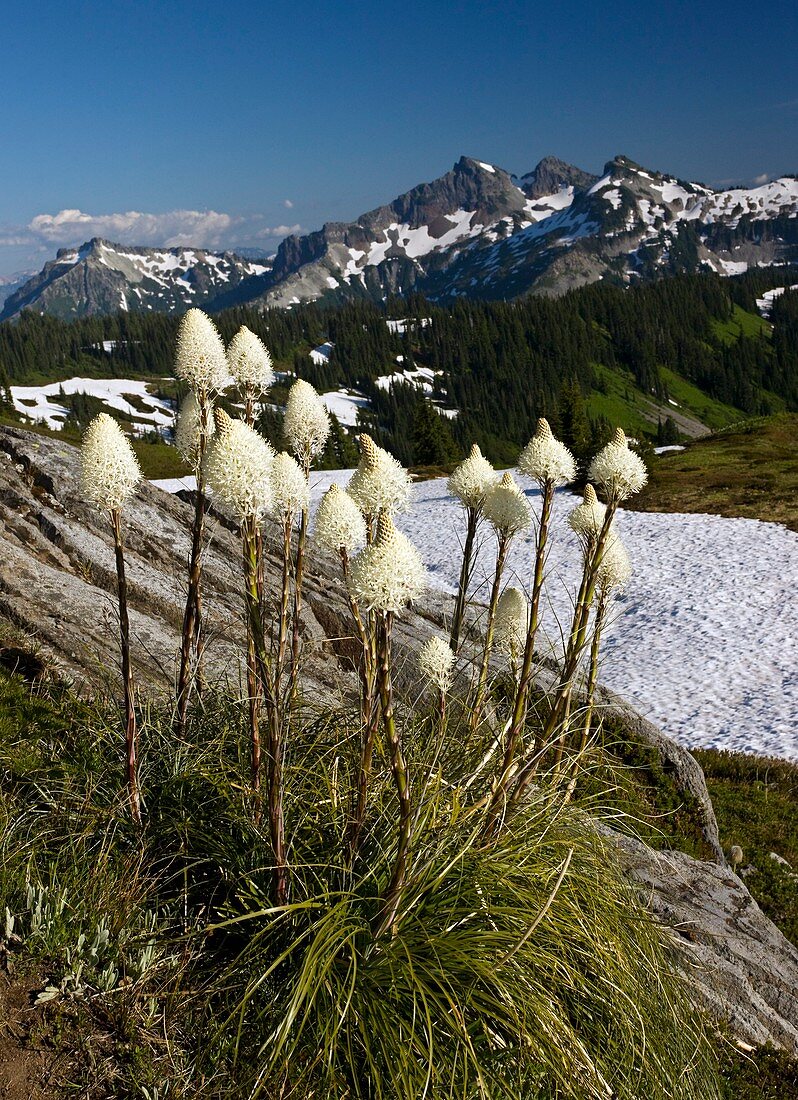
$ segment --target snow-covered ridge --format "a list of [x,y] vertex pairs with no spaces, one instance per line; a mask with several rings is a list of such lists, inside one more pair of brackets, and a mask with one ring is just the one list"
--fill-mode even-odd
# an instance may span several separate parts
[[[60,430],[63,426],[69,411],[64,405],[58,403],[59,394],[69,395],[82,394],[98,398],[110,409],[123,413],[132,420],[134,431],[142,432],[158,428],[171,428],[174,421],[174,411],[169,404],[149,392],[149,383],[126,379],[97,379],[75,377],[60,381],[42,386],[10,386],[12,401],[17,412],[34,422],[43,422],[51,429]],[[131,403],[126,397],[137,398],[137,405],[144,405],[144,410]]]

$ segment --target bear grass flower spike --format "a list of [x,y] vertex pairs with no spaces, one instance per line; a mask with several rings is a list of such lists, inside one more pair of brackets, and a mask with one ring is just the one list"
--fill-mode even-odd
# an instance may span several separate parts
[[527,599],[523,592],[516,587],[507,587],[501,595],[497,604],[495,620],[495,646],[498,651],[507,655],[515,661],[524,648],[526,639],[529,613],[529,607]]
[[467,458],[455,468],[447,483],[449,492],[460,500],[465,508],[481,508],[488,490],[496,483],[496,473],[493,466],[482,454],[478,445],[474,443]]
[[535,480],[543,488],[547,483],[557,486],[573,481],[576,475],[576,461],[570,450],[553,436],[548,421],[544,418],[540,418],[537,423],[535,434],[521,454],[518,461],[518,470]]
[[366,525],[361,511],[349,494],[334,482],[321,499],[316,513],[314,531],[314,540],[318,546],[333,553],[344,551],[349,555],[366,543]]
[[406,536],[397,530],[387,512],[382,512],[379,518],[377,533],[374,542],[359,553],[352,561],[350,575],[350,590],[352,595],[362,607],[371,610],[399,613],[412,601],[418,599],[427,586],[426,571],[418,552]]
[[569,525],[584,545],[594,545],[602,529],[606,514],[606,508],[598,499],[594,488],[589,482],[585,487],[583,499],[570,513],[567,521]]
[[[181,405],[175,428],[174,441],[175,446],[185,461],[195,471],[201,458],[201,409],[194,390],[190,390]],[[213,418],[209,416],[206,425],[205,438],[208,442],[216,429]]]
[[207,482],[219,507],[230,518],[242,525],[250,517],[259,520],[273,508],[272,468],[274,461],[274,451],[266,440],[242,421],[234,420],[217,408],[214,412],[216,432],[206,458],[205,471]]
[[448,692],[452,685],[455,660],[455,656],[447,642],[439,636],[431,636],[421,647],[418,653],[418,664],[420,672],[442,693]]
[[198,309],[192,308],[184,315],[178,331],[175,361],[175,375],[199,392],[210,393],[224,389],[229,381],[228,365],[223,342],[216,327],[207,315]]
[[324,449],[330,430],[330,417],[315,388],[300,378],[292,386],[289,392],[283,425],[284,438],[307,474],[311,465]]
[[639,492],[647,482],[647,471],[643,459],[629,448],[627,439],[622,429],[617,428],[612,440],[594,458],[590,464],[588,474],[590,481],[601,488],[612,502],[619,502]]
[[409,505],[411,482],[409,474],[393,456],[375,444],[369,435],[361,434],[359,438],[361,453],[360,461],[348,485],[348,493],[365,516],[375,516],[382,512],[393,513],[406,511]]
[[491,486],[485,495],[482,514],[499,534],[510,537],[530,527],[531,523],[531,513],[525,496],[514,480],[510,472],[506,471],[499,482]]
[[113,512],[122,508],[133,494],[143,475],[138,460],[128,439],[116,421],[106,413],[101,413],[91,421],[84,435],[81,451],[81,489],[84,497],[98,509]]
[[296,516],[309,507],[309,488],[307,479],[296,460],[286,452],[280,452],[275,456],[271,469],[271,479],[273,499],[273,510],[276,514],[284,516]]
[[259,397],[274,384],[275,378],[270,353],[259,337],[243,325],[232,339],[227,349],[226,355],[229,373],[240,388],[251,391],[252,396]]

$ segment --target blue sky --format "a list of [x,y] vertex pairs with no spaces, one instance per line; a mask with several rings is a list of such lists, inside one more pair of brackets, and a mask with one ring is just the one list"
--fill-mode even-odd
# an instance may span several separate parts
[[798,171],[798,5],[777,0],[766,5],[710,0],[600,4],[579,0],[519,2],[352,0],[347,3],[230,0],[226,2],[43,2],[6,8],[0,44],[0,275],[39,266],[58,249],[97,234],[131,243],[274,247],[282,233],[319,227],[326,220],[346,220],[448,170],[462,153],[522,174],[549,153],[596,172],[614,154],[623,152],[642,164],[712,184]]

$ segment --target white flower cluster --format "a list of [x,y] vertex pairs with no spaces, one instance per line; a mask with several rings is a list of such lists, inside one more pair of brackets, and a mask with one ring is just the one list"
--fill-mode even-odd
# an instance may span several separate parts
[[407,510],[411,485],[410,475],[393,456],[375,444],[369,435],[363,433],[359,438],[361,453],[360,461],[348,485],[348,493],[366,517],[383,512],[391,514]]
[[496,481],[496,473],[490,462],[484,458],[477,444],[473,444],[468,457],[455,468],[448,480],[448,489],[451,494],[459,499],[464,507],[477,509],[482,506],[487,492]]
[[455,661],[455,656],[448,643],[438,636],[432,636],[421,647],[418,654],[418,664],[421,674],[430,680],[435,687],[442,693],[447,693],[452,686]]
[[84,435],[81,450],[81,490],[84,498],[100,510],[115,511],[122,508],[131,497],[142,477],[140,465],[129,441],[117,422],[106,413],[100,413],[90,423]]
[[535,434],[521,454],[518,461],[518,469],[532,478],[543,488],[547,484],[557,486],[573,481],[576,475],[576,462],[572,453],[563,443],[555,439],[546,419],[540,418],[537,423]]
[[314,540],[320,547],[334,553],[339,553],[344,549],[349,556],[366,541],[366,526],[362,513],[349,494],[333,483],[321,499],[315,517]]
[[525,648],[529,617],[529,606],[525,594],[516,587],[507,587],[501,594],[497,603],[494,624],[494,644],[497,650],[516,659]]
[[279,452],[274,459],[271,470],[271,478],[273,498],[272,507],[275,513],[284,517],[296,516],[308,509],[310,496],[308,482],[303,471],[293,457],[285,452]]
[[275,379],[270,353],[259,337],[246,327],[242,326],[228,345],[226,355],[229,373],[241,389],[248,390],[255,396],[260,396],[272,386]]
[[189,384],[194,390],[209,393],[224,389],[229,380],[227,361],[223,342],[213,322],[200,309],[192,308],[184,316],[178,329],[175,364],[175,375]]
[[418,552],[409,540],[395,528],[393,522],[387,513],[381,513],[379,520],[377,534],[374,542],[359,553],[352,561],[350,573],[350,591],[355,600],[367,610],[378,610],[386,612],[400,612],[409,602],[418,598],[427,586],[426,571]]
[[306,381],[299,379],[291,387],[287,401],[283,429],[285,440],[299,460],[310,464],[323,450],[330,432],[330,418],[324,405],[315,389]]
[[630,449],[624,432],[619,428],[610,442],[595,456],[590,465],[588,475],[591,481],[600,487],[612,501],[622,501],[640,491],[647,482],[647,472],[644,462],[635,452]]
[[603,526],[606,513],[606,507],[599,502],[593,486],[588,483],[585,487],[583,501],[572,510],[568,517],[568,524],[586,547],[595,546]]
[[615,536],[610,539],[602,556],[596,575],[596,583],[600,591],[606,595],[624,589],[632,574],[632,566],[630,557],[619,537]]
[[499,482],[492,485],[484,497],[483,514],[499,535],[510,537],[531,526],[531,513],[525,496],[514,480],[510,472],[506,471]]
[[259,520],[273,508],[272,467],[274,463],[274,451],[266,440],[241,420],[234,420],[221,410],[214,411],[216,422],[216,433],[206,456],[205,472],[207,483],[213,494],[214,500],[225,514],[240,524],[249,519]]
[[[200,406],[194,390],[190,390],[188,394],[182,403],[175,427],[174,442],[177,449],[188,465],[196,469],[199,459],[201,421],[200,412]],[[208,420],[206,427],[206,441],[210,441],[215,431],[215,425],[209,409]]]

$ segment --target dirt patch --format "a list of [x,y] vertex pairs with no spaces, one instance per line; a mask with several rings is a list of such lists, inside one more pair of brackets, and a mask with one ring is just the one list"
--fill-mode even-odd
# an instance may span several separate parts
[[32,1006],[32,989],[30,980],[12,982],[0,975],[0,1097],[4,1100],[43,1100],[54,1095],[53,1091],[47,1088],[49,1058],[44,1050],[37,1048],[33,1035],[36,1025],[36,1010]]

